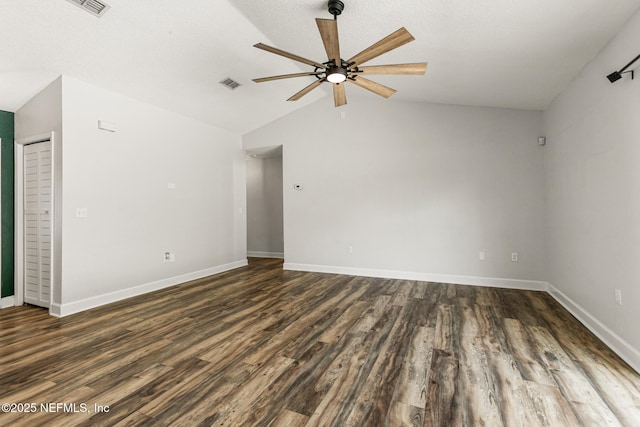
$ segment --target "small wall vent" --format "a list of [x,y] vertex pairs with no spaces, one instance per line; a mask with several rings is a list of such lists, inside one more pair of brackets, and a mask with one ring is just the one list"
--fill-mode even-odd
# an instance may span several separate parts
[[66,0],[69,2],[78,6],[92,14],[98,17],[103,16],[110,7],[110,6],[103,2],[96,0]]
[[228,77],[223,80],[219,82],[221,84],[231,90],[234,90],[240,86],[241,86],[241,84],[229,77]]

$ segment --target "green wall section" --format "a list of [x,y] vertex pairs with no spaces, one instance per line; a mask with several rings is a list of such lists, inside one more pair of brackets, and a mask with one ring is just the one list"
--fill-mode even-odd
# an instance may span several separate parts
[[14,114],[9,112],[0,111],[0,138],[2,139],[1,154],[1,253],[1,297],[5,297],[13,295],[14,283]]

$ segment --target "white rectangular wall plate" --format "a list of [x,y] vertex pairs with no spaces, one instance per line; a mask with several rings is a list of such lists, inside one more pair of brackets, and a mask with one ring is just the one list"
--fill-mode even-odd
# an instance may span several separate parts
[[98,128],[109,132],[115,132],[116,130],[116,124],[114,123],[102,120],[98,120]]

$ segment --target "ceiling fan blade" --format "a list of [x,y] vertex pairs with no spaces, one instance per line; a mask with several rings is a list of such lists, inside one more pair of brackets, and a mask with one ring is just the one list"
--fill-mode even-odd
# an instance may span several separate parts
[[361,74],[376,75],[390,74],[395,75],[422,75],[426,73],[427,63],[413,63],[411,64],[398,64],[390,65],[368,66],[359,67],[358,69]]
[[348,60],[347,63],[354,63],[355,65],[359,65],[398,47],[416,39],[403,27],[374,44]]
[[396,90],[383,85],[364,78],[358,75],[354,80],[349,79],[348,81],[372,92],[383,97],[387,98],[394,94]]
[[297,77],[310,76],[319,75],[324,73],[320,72],[310,72],[308,73],[299,73],[280,75],[253,79],[253,81],[257,83],[275,80],[293,78]]
[[281,56],[319,68],[326,69],[327,67],[326,65],[310,60],[288,52],[284,51],[283,50],[259,43],[253,46],[255,47]]
[[340,53],[337,20],[325,19],[316,18],[316,21],[327,55],[329,61],[333,60],[337,66],[341,66],[341,58]]
[[297,101],[312,90],[319,86],[325,80],[317,80],[306,87],[288,99],[286,100],[289,101]]
[[337,84],[333,84],[333,88],[334,100],[335,107],[339,107],[343,105],[347,104],[346,97],[345,88],[344,83],[335,83]]

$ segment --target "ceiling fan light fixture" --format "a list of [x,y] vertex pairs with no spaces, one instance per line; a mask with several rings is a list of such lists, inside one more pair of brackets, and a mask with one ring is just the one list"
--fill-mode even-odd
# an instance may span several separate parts
[[328,60],[321,63],[260,43],[253,46],[255,47],[313,67],[313,72],[296,73],[253,79],[256,83],[297,77],[316,76],[315,80],[286,100],[295,102],[325,82],[332,83],[332,88],[335,107],[346,105],[345,82],[348,82],[386,98],[394,94],[395,90],[360,76],[362,74],[417,75],[424,75],[427,63],[416,63],[367,66],[360,68],[364,63],[414,40],[413,36],[403,27],[383,38],[347,60],[342,59],[338,33],[338,27],[337,16],[343,12],[344,4],[341,0],[327,0],[328,11],[333,15],[334,19],[315,18]]
[[344,68],[335,66],[328,69],[326,79],[331,83],[340,83],[344,82],[347,78],[347,70]]

